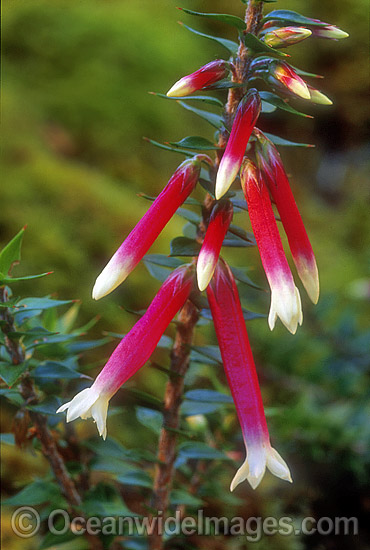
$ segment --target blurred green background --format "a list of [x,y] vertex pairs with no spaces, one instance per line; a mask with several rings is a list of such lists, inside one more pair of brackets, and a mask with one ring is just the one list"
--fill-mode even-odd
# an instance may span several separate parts
[[[190,134],[212,138],[213,128],[175,103],[151,96],[147,91],[166,92],[174,81],[211,60],[226,55],[221,46],[194,35],[175,24],[178,18],[197,29],[235,39],[234,29],[176,12],[177,2],[166,0],[83,0],[75,3],[70,0],[5,0],[3,7],[3,176],[0,226],[1,244],[5,244],[23,225],[28,224],[23,250],[22,273],[55,272],[21,289],[34,295],[56,294],[60,298],[80,299],[82,321],[100,314],[101,319],[94,329],[96,336],[109,329],[124,334],[136,319],[121,308],[141,309],[147,306],[159,285],[141,264],[120,289],[97,303],[90,298],[96,276],[150,203],[136,194],[157,195],[183,157],[165,152],[142,141],[143,135],[161,142],[176,141]],[[362,0],[351,3],[341,0],[334,3],[315,0],[281,0],[272,7],[287,8],[337,25],[351,34],[346,41],[309,40],[291,49],[293,66],[324,75],[326,79],[311,82],[335,101],[333,107],[314,107],[298,101],[294,105],[316,117],[312,120],[282,112],[262,117],[260,127],[287,139],[316,144],[316,149],[284,149],[280,150],[317,257],[323,291],[317,308],[304,299],[304,324],[294,339],[279,325],[271,335],[264,319],[251,321],[249,328],[267,405],[280,411],[270,418],[271,430],[281,445],[276,445],[292,466],[295,486],[267,485],[254,494],[246,487],[239,490],[246,503],[238,508],[239,514],[289,515],[359,516],[363,525],[370,510],[369,471],[369,371],[370,229],[369,212],[370,124],[368,58],[368,1]],[[289,548],[366,548],[365,535],[352,539],[314,538],[290,542]],[[250,265],[252,278],[267,288],[256,251],[233,252],[230,248],[223,254],[232,265]],[[200,11],[244,13],[241,1],[182,0],[181,6]],[[169,253],[169,240],[180,233],[184,222],[179,217],[171,221],[150,252]],[[137,376],[137,385],[162,397],[164,380],[151,370]],[[267,313],[269,298],[248,288],[242,290],[248,309]],[[128,446],[135,441],[137,426],[120,419],[115,428]],[[197,339],[215,343],[212,329],[203,329]],[[248,229],[248,224],[239,213],[236,221]],[[224,473],[226,492],[231,472]],[[274,548],[285,547],[276,541]]]

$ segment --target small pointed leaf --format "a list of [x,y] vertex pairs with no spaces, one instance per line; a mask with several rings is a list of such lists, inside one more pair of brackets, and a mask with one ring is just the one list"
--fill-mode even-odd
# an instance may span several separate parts
[[183,23],[181,23],[182,26],[191,32],[205,38],[215,41],[223,46],[233,55],[237,53],[239,45],[236,42],[218,37],[212,35],[208,35],[199,31],[188,26]]
[[246,26],[245,22],[240,18],[236,16],[228,14],[210,13],[203,13],[184,8],[178,8],[182,11],[188,14],[207,18],[225,23],[233,26],[240,30],[245,30]]
[[199,116],[208,122],[213,126],[218,129],[220,129],[223,125],[223,123],[222,116],[218,115],[218,114],[207,111],[193,107],[182,101],[178,101],[179,104],[184,108],[190,111]]

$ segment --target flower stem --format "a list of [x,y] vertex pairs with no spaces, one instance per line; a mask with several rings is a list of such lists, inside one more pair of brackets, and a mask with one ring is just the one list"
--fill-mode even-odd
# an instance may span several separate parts
[[[178,436],[178,430],[180,418],[180,412],[184,383],[184,377],[189,366],[190,358],[190,347],[193,340],[194,330],[199,317],[198,309],[188,300],[179,314],[176,336],[171,355],[170,376],[166,386],[164,401],[164,411],[163,426],[160,434],[157,458],[158,462],[155,470],[152,507],[156,513],[160,512],[165,516],[168,508],[169,498],[173,480],[174,468],[174,463],[176,456],[176,447]],[[156,531],[149,538],[149,544],[150,550],[161,550],[163,546],[162,534]]]
[[[155,470],[152,506],[154,512],[161,512],[164,518],[167,512],[174,471],[174,463],[176,456],[176,447],[178,435],[176,431],[179,425],[179,414],[184,384],[184,376],[189,366],[190,350],[195,328],[199,315],[197,308],[188,300],[179,315],[177,331],[174,345],[171,355],[170,377],[165,390],[163,427],[160,434],[157,458],[158,462]],[[232,120],[238,105],[244,93],[243,88],[230,88],[224,112],[225,128],[220,135],[219,143],[220,147],[225,147],[229,134],[227,128],[231,127]],[[247,32],[255,33],[261,23],[263,2],[256,0],[249,0],[246,11],[245,19]],[[248,53],[243,43],[240,42],[237,56],[234,62],[235,68],[232,77],[233,82],[240,83],[245,82],[249,63]],[[205,199],[202,214],[202,220],[199,225],[197,233],[197,240],[202,242],[207,227],[211,210],[215,200],[208,194]],[[163,550],[163,535],[154,529],[149,538],[149,550]],[[215,163],[218,164],[222,155],[222,151]],[[216,172],[216,165],[213,171]]]

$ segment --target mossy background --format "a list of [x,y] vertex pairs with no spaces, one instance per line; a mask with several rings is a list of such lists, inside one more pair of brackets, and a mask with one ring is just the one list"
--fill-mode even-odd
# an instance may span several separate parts
[[[3,7],[3,176],[0,227],[2,245],[27,223],[21,273],[55,271],[53,275],[22,286],[22,294],[55,294],[60,298],[81,299],[81,320],[102,316],[93,331],[97,337],[104,331],[127,332],[136,318],[123,309],[145,309],[159,286],[142,264],[116,292],[96,303],[90,297],[95,277],[150,204],[136,194],[157,195],[181,160],[181,155],[167,153],[142,141],[143,135],[161,142],[176,141],[190,134],[211,138],[213,129],[175,103],[148,95],[149,90],[165,93],[175,80],[211,60],[226,55],[222,47],[194,35],[176,24],[177,18],[202,31],[237,39],[232,28],[176,12],[177,3],[169,0],[83,0],[75,3],[70,0],[5,0]],[[245,486],[237,491],[245,506],[239,503],[238,514],[271,515],[358,516],[365,530],[365,516],[369,511],[369,373],[370,223],[369,219],[370,113],[368,98],[368,6],[366,1],[325,3],[316,0],[280,1],[270,9],[287,8],[336,24],[351,34],[349,38],[340,42],[311,39],[291,49],[293,65],[326,76],[312,83],[334,100],[333,107],[313,107],[297,101],[296,107],[315,116],[314,121],[282,112],[264,117],[260,127],[287,139],[316,144],[316,149],[280,149],[319,264],[322,293],[317,308],[304,299],[304,324],[293,339],[279,324],[271,335],[263,318],[248,324],[266,404],[277,409],[269,420],[276,445],[291,465],[296,483],[291,487],[268,479],[255,494]],[[272,548],[366,548],[365,535],[353,538],[311,537],[263,541]],[[12,451],[6,455],[5,476],[14,476],[14,487],[38,474],[32,458]],[[223,255],[231,263],[250,266],[252,278],[267,288],[256,250],[234,251],[228,248]],[[108,428],[128,446],[135,444],[139,428],[127,410],[121,417],[115,416]],[[182,6],[199,11],[243,13],[242,2],[183,0]],[[151,369],[136,376],[136,386],[162,397],[165,378]],[[177,216],[164,231],[150,252],[169,253],[169,240],[180,233],[184,222]],[[247,308],[267,313],[269,296],[243,288]],[[200,330],[197,341],[216,343],[211,328]],[[226,492],[232,472],[227,469],[219,482]],[[109,347],[98,353],[97,361],[108,355]],[[249,227],[240,213],[237,222]],[[3,432],[10,417],[5,414]],[[94,431],[93,424],[82,429]]]

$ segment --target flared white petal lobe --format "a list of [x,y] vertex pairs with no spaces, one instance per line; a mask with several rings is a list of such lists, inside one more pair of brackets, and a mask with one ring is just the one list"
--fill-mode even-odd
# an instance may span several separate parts
[[242,465],[237,471],[233,479],[232,480],[230,487],[230,491],[232,491],[241,483],[247,479],[249,472],[249,466],[247,458]]
[[59,413],[67,410],[67,422],[70,422],[79,417],[85,419],[93,417],[94,421],[96,422],[99,434],[105,439],[107,434],[106,423],[108,405],[111,395],[104,392],[99,392],[98,388],[93,386],[85,389],[80,392],[69,402],[61,406],[56,412]]
[[260,483],[266,471],[266,466],[272,474],[281,479],[292,482],[291,474],[287,465],[278,452],[273,448],[271,446],[268,440],[264,443],[250,447],[247,451],[247,457],[242,465],[237,471],[231,483],[230,490],[232,491],[241,483],[245,480],[247,480],[253,489],[256,489]]
[[267,467],[273,475],[281,479],[288,481],[292,483],[293,481],[291,477],[290,471],[288,466],[284,460],[280,455],[274,448],[270,447],[267,452]]
[[268,320],[270,330],[274,329],[276,318],[279,317],[288,330],[293,334],[296,332],[298,324],[301,325],[303,321],[303,317],[299,290],[295,286],[293,292],[291,292],[291,288],[286,285],[279,285],[281,286],[272,288],[270,310]]

